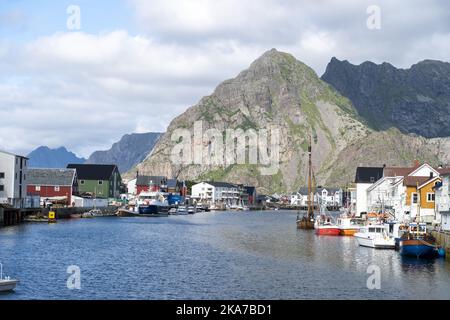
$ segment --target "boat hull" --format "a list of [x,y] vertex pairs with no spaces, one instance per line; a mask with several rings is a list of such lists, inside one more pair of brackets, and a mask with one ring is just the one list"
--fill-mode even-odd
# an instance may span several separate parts
[[400,240],[400,254],[403,256],[430,259],[436,257],[436,253],[435,246],[420,240],[414,239],[409,240]]
[[353,236],[360,230],[358,229],[342,229],[341,227],[340,231],[340,235],[343,236]]
[[3,292],[10,291],[14,290],[18,282],[18,280],[0,280],[0,292]]
[[395,249],[395,240],[393,239],[387,240],[383,238],[373,238],[361,236],[357,234],[354,235],[354,236],[360,246],[372,248],[377,249]]
[[300,229],[309,230],[313,230],[314,228],[314,221],[311,221],[307,219],[300,219],[302,220],[297,220],[297,228]]
[[138,214],[141,215],[149,216],[150,215],[168,215],[169,213],[170,207],[168,206],[153,205],[149,205],[147,206],[143,206],[139,207],[139,209]]
[[337,236],[341,233],[340,232],[339,228],[331,226],[320,226],[315,228],[315,233],[318,235],[326,235]]

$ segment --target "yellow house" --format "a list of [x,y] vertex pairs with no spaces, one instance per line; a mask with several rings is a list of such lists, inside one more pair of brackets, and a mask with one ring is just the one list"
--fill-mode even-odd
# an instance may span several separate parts
[[404,178],[404,184],[406,188],[406,205],[411,208],[411,213],[415,216],[419,209],[420,211],[420,215],[434,215],[435,205],[435,193],[433,188],[437,183],[441,182],[441,178],[437,176],[433,177],[425,177],[409,176]]

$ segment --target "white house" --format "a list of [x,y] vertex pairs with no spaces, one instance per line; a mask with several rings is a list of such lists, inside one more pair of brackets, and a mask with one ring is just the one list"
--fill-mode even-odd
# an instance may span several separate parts
[[450,172],[441,174],[441,183],[435,186],[435,192],[436,216],[437,222],[441,222],[441,227],[447,231],[450,231]]
[[135,178],[130,180],[126,183],[127,185],[127,194],[130,195],[136,195],[137,191],[136,187],[137,185],[137,178]]
[[372,185],[383,177],[383,167],[358,167],[356,171],[355,181],[356,187],[356,216],[361,216],[361,213],[368,212],[367,195],[367,191]]
[[26,176],[27,162],[28,158],[3,151],[0,151],[0,203],[4,203],[9,204],[16,208],[21,208],[25,206],[26,190],[27,185],[26,180]]
[[[340,188],[320,187],[315,190],[313,196],[313,200],[315,204],[323,204],[327,206],[343,206],[343,190]],[[308,187],[303,187],[295,194],[291,195],[291,204],[296,205],[307,206],[308,202]]]
[[223,182],[202,182],[192,186],[191,197],[202,203],[208,204],[223,203],[230,205],[238,205],[240,197],[240,192],[237,185],[232,184]]

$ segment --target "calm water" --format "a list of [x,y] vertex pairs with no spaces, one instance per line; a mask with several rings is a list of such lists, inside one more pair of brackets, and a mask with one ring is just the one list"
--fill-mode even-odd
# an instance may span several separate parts
[[[382,251],[358,247],[354,238],[315,236],[313,232],[297,230],[295,225],[296,213],[280,212],[202,213],[191,216],[173,216],[165,218],[103,218],[60,221],[56,224],[30,224],[0,229],[0,259],[7,275],[21,280],[15,292],[0,295],[0,299],[327,299],[450,299],[450,263],[442,259],[430,262],[403,259],[394,250]],[[368,290],[366,284],[368,266],[374,264],[381,268],[381,290]],[[68,265],[78,265],[81,269],[81,290],[69,290],[66,286]]]

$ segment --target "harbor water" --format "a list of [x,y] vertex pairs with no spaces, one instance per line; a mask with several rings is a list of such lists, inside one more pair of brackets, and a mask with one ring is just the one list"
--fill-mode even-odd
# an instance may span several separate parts
[[[353,237],[316,236],[313,231],[296,230],[296,212],[276,211],[258,212],[222,212],[198,213],[194,215],[151,218],[125,218],[111,217],[87,219],[60,220],[57,224],[30,223],[0,229],[0,258],[7,276],[21,280],[14,292],[1,294],[0,299],[228,299],[450,299],[450,263],[444,259],[426,261],[402,258],[395,250],[377,250],[359,247]],[[80,289],[69,289],[68,280],[71,276],[68,266],[78,266],[80,271]],[[380,270],[380,289],[369,289],[367,283],[374,270]]]

